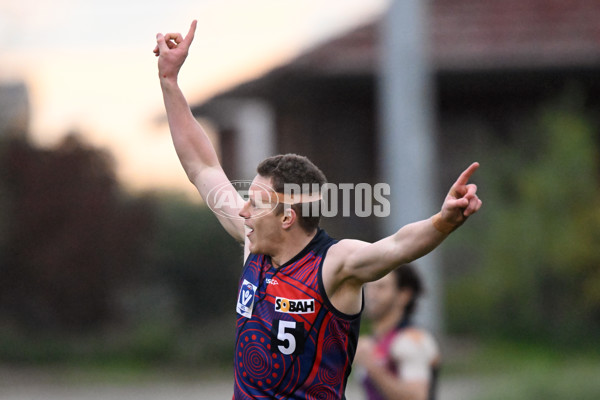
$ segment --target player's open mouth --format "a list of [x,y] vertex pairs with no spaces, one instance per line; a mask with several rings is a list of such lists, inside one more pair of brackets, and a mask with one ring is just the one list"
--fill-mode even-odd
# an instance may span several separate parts
[[245,226],[246,236],[248,237],[250,234],[254,232],[254,229],[246,225]]

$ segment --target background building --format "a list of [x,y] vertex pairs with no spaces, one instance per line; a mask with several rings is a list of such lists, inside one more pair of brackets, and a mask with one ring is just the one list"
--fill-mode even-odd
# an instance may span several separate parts
[[26,85],[22,82],[0,82],[0,138],[10,136],[19,136],[26,137],[29,129],[30,109],[28,92]]
[[[482,131],[500,137],[515,129],[543,102],[558,95],[570,86],[579,87],[589,106],[599,103],[600,79],[600,26],[595,17],[600,14],[600,2],[592,0],[557,1],[515,0],[500,2],[469,0],[433,0],[427,9],[428,55],[431,67],[438,158],[440,190],[445,190],[465,164],[465,154],[471,143],[482,140]],[[270,154],[292,152],[306,155],[322,167],[331,182],[376,183],[380,178],[378,145],[380,122],[378,115],[381,21],[374,21],[316,47],[259,78],[240,85],[192,107],[194,114],[212,120],[218,131],[224,167],[229,175],[239,179],[251,177],[257,161]],[[330,222],[333,232],[364,239],[377,238],[377,221],[373,218],[340,218]],[[248,143],[265,143],[247,154]]]

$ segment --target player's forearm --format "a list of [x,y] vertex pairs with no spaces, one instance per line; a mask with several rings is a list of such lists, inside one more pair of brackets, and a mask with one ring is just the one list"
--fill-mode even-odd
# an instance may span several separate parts
[[398,258],[397,262],[403,264],[413,261],[424,256],[432,251],[441,244],[448,235],[448,233],[444,233],[436,229],[431,218],[424,220],[409,224],[403,227],[393,235],[393,239]]
[[202,127],[194,117],[184,96],[175,79],[161,79],[160,82],[170,130],[175,149],[182,165],[188,177],[192,182],[196,181],[196,177],[204,167],[214,167],[219,165],[218,157],[212,144]]

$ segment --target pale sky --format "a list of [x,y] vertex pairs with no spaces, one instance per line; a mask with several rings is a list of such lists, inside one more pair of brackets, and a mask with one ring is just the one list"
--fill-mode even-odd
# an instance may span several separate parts
[[380,15],[389,5],[389,0],[170,0],[0,0],[0,80],[24,80],[28,86],[32,113],[31,128],[32,140],[41,145],[54,145],[68,130],[75,130],[83,134],[89,143],[109,149],[116,157],[120,180],[132,189],[163,188],[193,192],[193,187],[187,181],[174,152],[166,125],[156,125],[156,119],[164,114],[153,49],[157,32],[186,32],[193,18],[199,21],[194,43],[180,75],[180,85],[192,105],[223,90],[264,73],[317,43]]

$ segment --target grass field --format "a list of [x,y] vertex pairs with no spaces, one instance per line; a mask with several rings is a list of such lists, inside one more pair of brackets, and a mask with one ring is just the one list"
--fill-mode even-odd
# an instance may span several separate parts
[[455,376],[466,377],[476,382],[482,390],[473,400],[586,400],[600,400],[600,349],[594,347],[568,348],[560,348],[534,343],[519,343],[493,342],[478,346],[451,358],[445,365],[444,374],[447,379]]
[[[566,349],[538,343],[482,342],[449,340],[442,345],[445,357],[440,382],[439,400],[600,400],[600,349],[593,346]],[[231,395],[231,371],[220,362],[218,368],[205,360],[193,366],[175,363],[162,364],[138,362],[134,360],[118,359],[108,363],[105,357],[94,362],[93,357],[84,361],[66,357],[58,362],[43,363],[35,362],[0,363],[0,392],[12,399],[104,398],[109,394],[135,399],[174,398],[167,393],[178,394],[180,399],[195,398],[200,394],[212,394],[208,398],[226,398]],[[361,400],[361,394],[357,383],[352,381],[348,400]],[[87,396],[95,393],[96,397]]]

